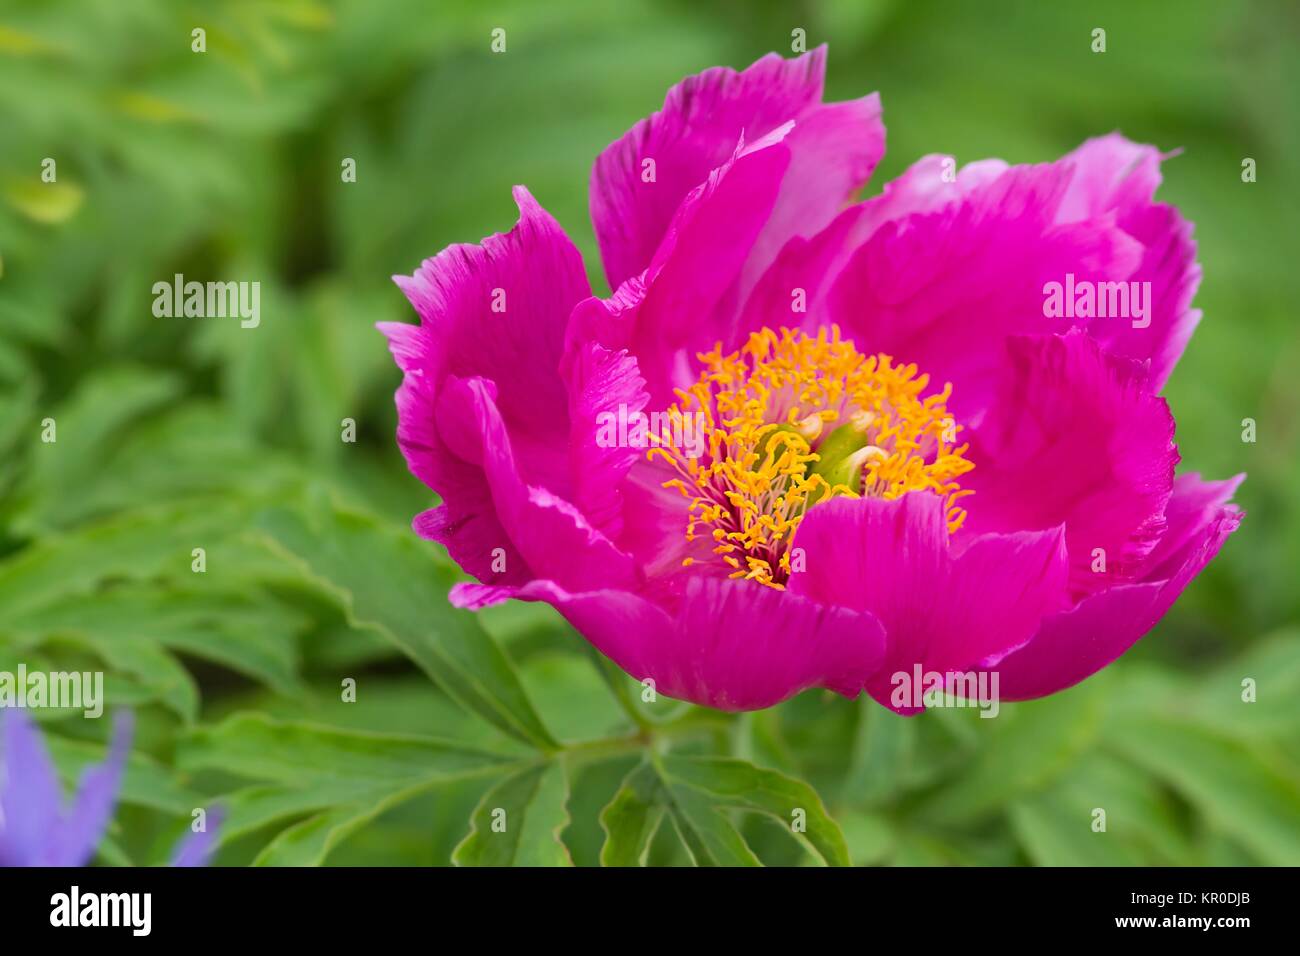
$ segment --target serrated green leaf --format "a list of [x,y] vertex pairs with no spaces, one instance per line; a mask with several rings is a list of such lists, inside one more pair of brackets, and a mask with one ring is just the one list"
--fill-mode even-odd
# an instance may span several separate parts
[[[827,865],[847,867],[851,863],[843,835],[814,789],[806,783],[775,771],[730,758],[666,756],[658,762],[661,778],[676,803],[693,823],[701,819],[705,807],[734,809],[765,814],[790,828],[794,836]],[[715,827],[705,826],[708,834],[717,834]],[[723,843],[730,847],[730,837],[724,837]]]
[[480,627],[472,614],[452,608],[445,597],[449,582],[446,569],[434,561],[431,551],[409,532],[382,527],[374,518],[331,508],[315,516],[329,527],[313,529],[296,513],[280,508],[264,514],[260,523],[272,540],[342,602],[353,624],[373,628],[393,641],[453,698],[509,734],[549,752],[559,747],[536,713],[511,662],[499,645]]
[[296,722],[278,722],[259,714],[239,714],[214,727],[195,729],[180,744],[177,764],[189,770],[216,770],[272,784],[243,788],[219,800],[228,813],[218,840],[223,846],[265,827],[288,822],[256,856],[255,865],[320,865],[340,842],[382,813],[431,789],[456,782],[500,775],[519,765],[505,756],[429,738],[350,731]]
[[306,623],[303,615],[259,593],[235,594],[165,587],[128,585],[92,595],[75,595],[13,617],[9,629],[17,635],[77,634],[107,659],[121,646],[147,643],[179,651],[231,668],[288,695],[299,692],[296,634]]
[[254,859],[253,866],[320,866],[341,842],[385,811],[421,792],[426,787],[419,786],[389,793],[368,802],[337,807],[302,821],[282,831]]
[[643,866],[652,840],[662,820],[664,809],[661,801],[659,780],[651,764],[646,762],[639,765],[629,773],[612,799],[600,814],[600,822],[606,836],[600,855],[601,864],[605,866]]
[[525,769],[503,780],[486,793],[472,816],[470,832],[454,851],[452,859],[457,866],[571,866],[572,860],[559,835],[569,823],[567,804],[569,793],[567,770],[562,761],[549,761]]
[[683,794],[673,794],[669,807],[670,819],[694,866],[734,866],[757,867],[763,864],[745,841],[743,836],[726,813],[722,812],[708,800],[695,793],[688,791]]
[[607,837],[601,860],[611,865],[632,865],[642,862],[660,822],[659,816],[666,813],[696,865],[762,865],[730,818],[730,811],[760,813],[778,821],[822,864],[848,867],[850,860],[844,837],[814,789],[804,782],[732,757],[654,756],[633,770],[602,813]]

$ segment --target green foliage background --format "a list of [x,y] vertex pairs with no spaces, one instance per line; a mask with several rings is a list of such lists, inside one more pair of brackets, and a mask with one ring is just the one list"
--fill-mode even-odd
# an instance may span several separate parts
[[[1300,8],[1289,2],[946,3],[875,0],[751,4],[300,0],[2,0],[0,21],[0,668],[106,669],[111,706],[137,710],[137,747],[100,863],[159,863],[196,808],[219,796],[229,811],[218,860],[223,864],[482,863],[1300,864],[1300,548],[1297,158],[1300,154]],[[399,379],[373,323],[415,317],[389,279],[454,241],[473,241],[514,222],[509,186],[523,182],[571,231],[603,291],[585,200],[590,161],[685,74],[789,48],[792,27],[830,45],[829,96],[882,92],[890,149],[869,193],[925,152],[1044,162],[1111,128],[1184,154],[1168,163],[1162,193],[1198,225],[1205,318],[1169,388],[1185,468],[1220,478],[1244,470],[1247,523],[1157,630],[1120,663],[1069,692],[983,720],[957,709],[901,720],[872,703],[812,692],[767,712],[730,717],[662,700],[650,706],[547,609],[520,605],[473,616],[448,608],[449,561],[409,531],[410,516],[432,502],[395,449],[392,393]],[[152,317],[150,285],[179,272],[193,278],[261,280],[263,325]],[[52,711],[40,715],[67,781],[102,752],[107,724]],[[489,54],[489,31],[507,28],[508,53]],[[192,27],[208,29],[209,53],[190,52]],[[58,158],[58,184],[39,182],[45,156]],[[1239,702],[1244,676],[1259,681],[1258,703]],[[339,182],[343,156],[357,159],[358,182]],[[1258,183],[1240,182],[1242,157],[1258,161]],[[1258,420],[1258,443],[1240,441],[1242,418]],[[807,833],[791,836],[791,809],[807,811]],[[1107,53],[1089,51],[1092,28],[1107,29]],[[357,444],[339,441],[343,417],[358,422]],[[39,441],[43,418],[57,419],[57,444]],[[1108,833],[1090,831],[1094,807],[1108,811]],[[357,703],[339,702],[345,677],[357,679]],[[207,549],[207,573],[190,572],[194,547]],[[497,806],[512,822],[505,836],[490,829]]]

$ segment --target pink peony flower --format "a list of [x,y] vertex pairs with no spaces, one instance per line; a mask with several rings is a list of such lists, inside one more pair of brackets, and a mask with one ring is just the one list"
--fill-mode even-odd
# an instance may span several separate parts
[[471,609],[513,598],[548,602],[618,666],[669,696],[731,711],[767,707],[811,686],[871,696],[904,714],[919,708],[890,697],[898,674],[997,672],[1001,700],[1033,698],[1069,687],[1108,665],[1150,629],[1238,526],[1242,513],[1229,502],[1240,481],[1175,475],[1174,419],[1159,393],[1201,315],[1190,306],[1200,275],[1189,225],[1174,207],[1153,202],[1163,155],[1115,134],[1089,141],[1056,163],[1022,166],[925,156],[872,199],[849,205],[884,153],[879,97],[823,104],[824,48],[789,61],[770,54],[742,72],[715,67],[672,88],[661,111],[640,122],[597,157],[591,179],[592,218],[613,296],[593,297],[576,247],[524,187],[514,190],[521,217],[510,233],[449,248],[397,282],[420,314],[420,325],[381,324],[405,379],[397,393],[399,443],[413,473],[441,496],[442,504],[414,518],[416,532],[440,543],[477,582],[457,585],[451,600]]

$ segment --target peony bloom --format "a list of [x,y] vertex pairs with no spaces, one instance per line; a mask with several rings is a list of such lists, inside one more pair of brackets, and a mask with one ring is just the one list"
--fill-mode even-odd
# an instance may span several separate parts
[[[72,804],[64,810],[58,777],[39,733],[23,709],[13,709],[0,715],[0,867],[37,866],[85,866],[92,858],[111,817],[130,743],[131,723],[129,712],[117,715],[113,737],[106,763],[86,770]],[[204,866],[211,851],[217,824],[210,816],[207,831],[189,834],[174,851],[173,866]]]
[[672,88],[661,111],[640,122],[595,160],[590,208],[612,297],[593,297],[575,245],[523,187],[514,190],[521,217],[511,232],[446,250],[397,282],[419,313],[420,324],[381,324],[405,379],[397,393],[399,443],[411,470],[443,500],[414,519],[416,533],[440,543],[477,582],[457,585],[451,600],[471,609],[512,598],[549,602],[614,663],[668,695],[727,710],[763,708],[813,686],[853,697],[864,689],[900,713],[918,709],[890,699],[894,674],[997,672],[1002,700],[1033,698],[1071,686],[1112,662],[1154,625],[1242,520],[1230,500],[1241,478],[1213,482],[1175,473],[1174,419],[1159,393],[1201,315],[1190,306],[1199,278],[1190,226],[1173,207],[1153,202],[1163,155],[1116,134],[1089,141],[1056,163],[1022,166],[925,156],[874,198],[850,205],[885,149],[879,97],[823,104],[824,48],[790,61],[770,54],[742,72],[713,68]]

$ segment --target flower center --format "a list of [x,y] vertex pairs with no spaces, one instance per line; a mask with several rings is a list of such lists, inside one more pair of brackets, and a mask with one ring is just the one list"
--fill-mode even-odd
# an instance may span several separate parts
[[833,496],[896,498],[909,491],[927,490],[944,497],[949,533],[959,529],[967,513],[954,502],[973,492],[961,490],[956,480],[974,467],[963,457],[968,445],[956,446],[958,427],[946,409],[952,386],[922,399],[930,379],[913,365],[899,365],[887,354],[864,356],[834,326],[815,335],[785,329],[755,332],[741,349],[725,356],[719,347],[699,357],[704,369],[690,390],[677,390],[679,401],[667,411],[666,426],[651,435],[650,458],[665,461],[677,476],[663,483],[688,498],[687,542],[707,535],[713,542],[712,553],[732,570],[730,575],[782,589],[791,572],[792,539],[809,506]]

